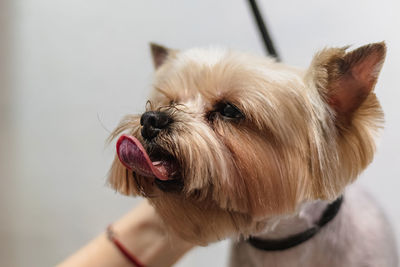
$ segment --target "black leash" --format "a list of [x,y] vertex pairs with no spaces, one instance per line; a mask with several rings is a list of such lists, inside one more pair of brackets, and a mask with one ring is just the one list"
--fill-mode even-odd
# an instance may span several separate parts
[[323,213],[321,217],[318,221],[315,226],[303,232],[289,236],[290,237],[279,239],[262,239],[254,237],[250,237],[247,241],[254,247],[261,250],[268,251],[280,251],[288,249],[296,246],[310,239],[314,236],[328,223],[336,216],[340,209],[341,205],[343,201],[343,195],[336,200],[327,206]]
[[257,5],[256,0],[248,0],[249,3],[251,8],[256,22],[260,33],[263,40],[267,52],[270,56],[275,57],[277,61],[280,61],[280,58],[275,48],[272,40],[270,36],[264,21]]

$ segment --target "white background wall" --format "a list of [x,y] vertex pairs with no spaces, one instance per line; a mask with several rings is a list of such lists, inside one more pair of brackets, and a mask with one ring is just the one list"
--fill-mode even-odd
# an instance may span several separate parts
[[[0,266],[51,266],[61,260],[102,231],[106,226],[137,204],[139,200],[120,196],[105,186],[106,175],[114,152],[112,147],[104,148],[104,140],[124,114],[142,112],[151,81],[152,67],[147,43],[154,41],[175,48],[182,48],[218,44],[260,54],[264,52],[245,1],[211,0],[196,1],[60,0],[10,0],[1,10],[9,19],[9,36],[4,31],[0,36],[1,43],[8,44],[3,49],[11,60],[2,62],[9,74],[1,84],[0,151]],[[285,62],[305,67],[316,50],[329,45],[362,44],[384,40],[388,43],[388,57],[376,90],[386,113],[386,127],[375,161],[361,177],[360,181],[370,189],[385,208],[400,237],[400,180],[400,104],[399,72],[400,66],[400,2],[396,0],[330,1],[307,0],[303,1],[266,1],[259,1],[263,12],[266,16],[273,36]],[[223,266],[226,262],[228,243],[224,242],[205,248],[197,249],[188,254],[178,266]]]

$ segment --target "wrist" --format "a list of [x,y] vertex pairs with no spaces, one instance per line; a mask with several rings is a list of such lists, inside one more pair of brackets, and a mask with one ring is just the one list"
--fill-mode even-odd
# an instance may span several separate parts
[[153,208],[146,200],[136,208],[121,219],[114,223],[113,227],[117,237],[122,244],[142,263],[146,266],[169,266],[176,262],[184,253],[191,249],[194,245],[187,242],[166,231],[163,223]]

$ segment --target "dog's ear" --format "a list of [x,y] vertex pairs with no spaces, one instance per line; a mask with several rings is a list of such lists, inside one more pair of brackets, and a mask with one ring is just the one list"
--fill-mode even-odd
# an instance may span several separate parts
[[154,43],[150,43],[151,52],[155,69],[157,69],[165,62],[169,55],[170,56],[172,54],[173,50],[160,45]]
[[[316,54],[306,74],[305,81],[309,87],[314,87],[321,98],[314,102],[318,109],[323,108],[325,116],[324,145],[317,147],[313,150],[315,161],[311,161],[313,173],[313,177],[317,177],[313,183],[313,191],[316,198],[332,200],[342,193],[346,185],[354,181],[359,174],[363,171],[372,160],[375,152],[375,139],[376,135],[382,127],[383,121],[383,112],[373,90],[376,83],[385,58],[386,50],[386,45],[382,42],[370,44],[348,52],[348,47],[340,48],[331,48],[325,49]],[[314,94],[314,89],[309,92]]]
[[351,121],[353,113],[359,108],[373,90],[384,61],[386,52],[386,47],[384,42],[370,44],[349,52],[346,51],[348,47],[340,48],[333,48],[325,49],[318,53],[314,58],[307,74],[312,77],[312,81],[317,87],[324,99],[336,113],[336,117],[338,121],[348,123]]

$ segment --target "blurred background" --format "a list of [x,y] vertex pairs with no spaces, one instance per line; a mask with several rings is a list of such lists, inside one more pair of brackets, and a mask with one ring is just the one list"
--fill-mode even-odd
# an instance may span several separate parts
[[[136,205],[141,200],[120,196],[105,185],[107,172],[114,154],[113,145],[105,147],[105,139],[124,114],[142,112],[151,83],[152,67],[148,44],[151,41],[179,49],[216,44],[264,55],[263,47],[246,1],[242,0],[163,1],[93,0],[0,0],[0,266],[53,266],[103,231],[105,227]],[[394,226],[400,240],[400,141],[400,90],[399,86],[400,68],[400,4],[399,0],[327,1],[310,0],[300,1],[286,1],[258,0],[275,43],[284,61],[297,66],[306,67],[317,50],[327,46],[359,45],[385,40],[388,46],[388,55],[376,89],[386,115],[386,124],[375,160],[358,180],[371,191],[385,209]],[[198,248],[186,255],[177,267],[224,266],[227,261],[228,242],[224,241],[205,248]]]

